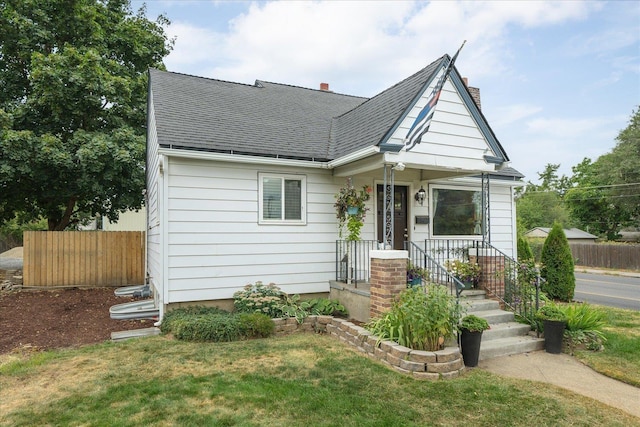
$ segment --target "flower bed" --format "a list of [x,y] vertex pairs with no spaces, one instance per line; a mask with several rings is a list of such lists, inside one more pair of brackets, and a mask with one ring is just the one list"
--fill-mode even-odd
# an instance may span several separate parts
[[273,319],[277,336],[298,331],[324,333],[337,338],[355,348],[370,357],[380,361],[397,371],[417,379],[424,379],[433,380],[454,378],[460,375],[465,369],[461,353],[457,347],[450,347],[437,351],[429,351],[413,350],[391,341],[379,341],[378,337],[364,328],[346,320],[329,316],[308,316],[302,323],[298,323],[295,318],[281,319]]

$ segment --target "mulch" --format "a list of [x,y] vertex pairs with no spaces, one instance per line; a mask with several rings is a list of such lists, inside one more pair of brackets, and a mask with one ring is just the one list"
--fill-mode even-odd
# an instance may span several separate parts
[[109,340],[112,332],[152,327],[154,320],[114,320],[110,318],[109,308],[114,305],[134,301],[133,297],[115,297],[114,292],[115,288],[73,288],[42,291],[21,290],[0,293],[0,354],[26,349],[46,350],[79,346],[103,342]]

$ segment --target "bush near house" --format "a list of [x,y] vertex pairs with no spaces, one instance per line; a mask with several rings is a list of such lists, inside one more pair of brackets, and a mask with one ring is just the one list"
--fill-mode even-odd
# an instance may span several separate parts
[[517,257],[519,262],[525,262],[530,260],[534,260],[534,255],[528,240],[522,236],[518,236],[517,243]]
[[441,349],[445,340],[453,337],[457,330],[462,310],[446,287],[434,284],[423,287],[417,286],[402,291],[390,310],[378,318],[372,320],[367,324],[366,328],[382,340],[390,340],[415,350],[437,351]]
[[230,313],[215,307],[195,306],[175,309],[165,314],[160,327],[162,333],[172,333],[175,338],[186,341],[207,342],[227,342],[247,339],[268,337],[273,334],[274,324],[268,315],[257,313]]
[[574,264],[568,241],[560,224],[555,223],[546,239],[542,250],[541,259],[541,277],[545,279],[542,285],[542,289],[550,298],[568,302],[572,300],[574,296],[575,285]]

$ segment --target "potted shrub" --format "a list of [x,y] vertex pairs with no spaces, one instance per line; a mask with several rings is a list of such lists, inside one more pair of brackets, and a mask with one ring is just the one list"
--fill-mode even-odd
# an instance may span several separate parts
[[407,287],[419,286],[422,285],[422,281],[428,279],[428,271],[425,269],[414,265],[410,262],[408,262],[407,267],[407,274],[406,272],[407,280]]
[[536,319],[543,322],[543,329],[545,341],[545,351],[554,354],[558,354],[562,352],[562,347],[564,331],[567,321],[567,316],[559,307],[552,303],[548,303],[540,308],[536,314]]
[[465,366],[474,367],[478,364],[481,341],[483,331],[489,329],[489,325],[486,320],[475,315],[471,314],[464,317],[463,318],[460,325],[461,335],[461,350]]
[[479,281],[481,270],[479,264],[470,261],[454,260],[446,262],[446,267],[448,271],[465,285],[465,289],[471,289],[475,287]]

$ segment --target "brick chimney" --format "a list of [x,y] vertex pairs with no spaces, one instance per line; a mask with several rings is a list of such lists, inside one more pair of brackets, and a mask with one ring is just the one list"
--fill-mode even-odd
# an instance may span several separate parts
[[469,87],[468,84],[468,79],[467,77],[463,77],[462,79],[476,105],[481,111],[481,108],[480,89],[475,87]]
[[329,83],[320,83],[320,90],[323,91],[329,91]]

